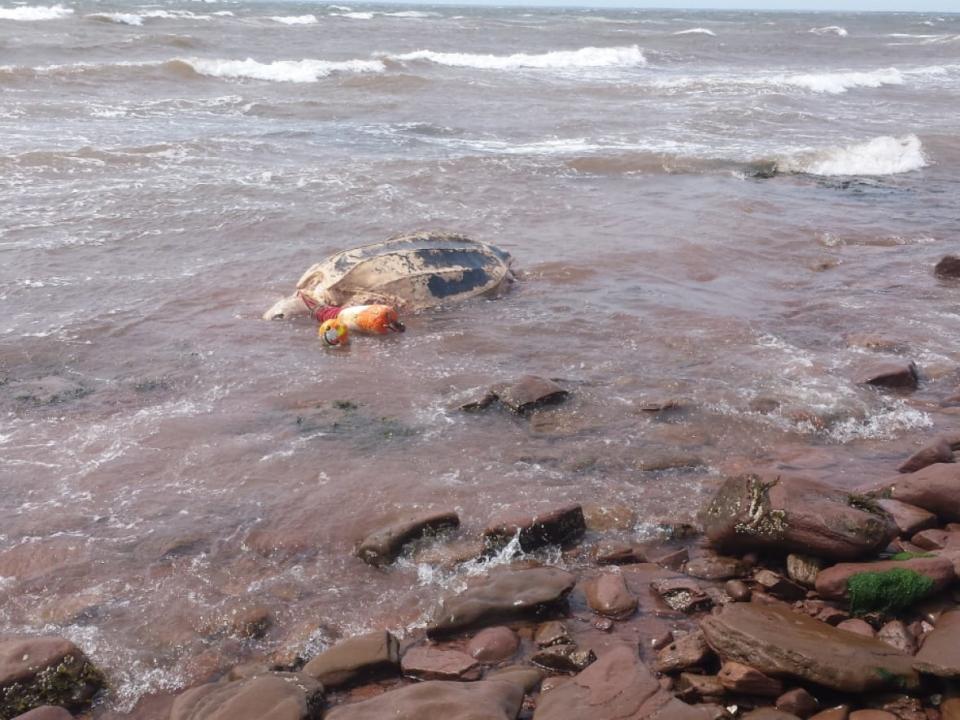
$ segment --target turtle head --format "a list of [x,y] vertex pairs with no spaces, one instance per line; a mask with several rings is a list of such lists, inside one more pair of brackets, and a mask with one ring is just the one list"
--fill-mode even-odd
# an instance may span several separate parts
[[318,334],[324,346],[329,347],[343,347],[349,344],[349,334],[346,324],[337,318],[324,321],[319,327]]
[[310,310],[297,293],[276,302],[262,317],[267,320],[285,319],[298,316],[309,316]]

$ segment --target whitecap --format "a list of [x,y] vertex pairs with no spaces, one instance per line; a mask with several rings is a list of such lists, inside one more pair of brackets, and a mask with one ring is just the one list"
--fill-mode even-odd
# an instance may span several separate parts
[[824,26],[826,27],[812,28],[808,31],[818,35],[825,35],[832,34],[840,37],[844,37],[848,36],[848,32],[843,26]]
[[308,15],[292,16],[273,16],[269,18],[278,23],[286,25],[308,25],[315,24],[319,21],[316,16],[312,14],[306,14]]
[[346,11],[348,12],[334,13],[330,14],[350,19],[365,20],[374,19],[375,13],[371,12],[358,12]]
[[887,85],[903,85],[905,75],[895,68],[887,68],[874,71],[864,72],[833,72],[775,76],[773,79],[776,83],[806,89],[816,93],[837,94],[844,93],[853,88],[877,88]]
[[559,69],[642,66],[646,64],[646,59],[639,47],[634,45],[622,47],[586,47],[576,50],[553,51],[541,54],[532,54],[520,53],[506,56],[485,54],[437,52],[426,50],[421,50],[395,56],[391,58],[402,62],[413,61],[426,61],[441,65],[456,67],[465,67],[490,70],[541,69]]
[[823,176],[881,176],[910,172],[927,166],[928,162],[920,140],[915,134],[900,137],[882,136],[861,143],[798,154],[778,161],[777,171],[809,174]]
[[74,10],[58,4],[51,6],[21,6],[13,8],[0,8],[0,20],[31,21],[37,21],[61,19],[69,16],[73,14]]
[[298,61],[288,60],[280,60],[267,63],[261,63],[249,58],[245,60],[230,60],[193,58],[178,60],[188,65],[197,73],[208,76],[231,79],[250,79],[282,82],[305,83],[315,82],[334,73],[343,72],[383,72],[386,66],[380,60],[365,60],[331,61],[308,59]]
[[142,26],[144,21],[144,16],[132,13],[124,13],[117,12],[113,13],[94,13],[86,16],[87,19],[91,19],[104,21],[133,26]]
[[706,28],[697,27],[686,30],[678,31],[672,34],[676,36],[698,34],[706,35],[715,37],[716,33]]
[[158,19],[186,19],[206,21],[212,19],[211,15],[196,14],[192,12],[183,10],[152,10],[136,14],[132,13],[113,12],[93,13],[84,17],[90,19],[105,21],[133,26],[142,26],[145,20]]

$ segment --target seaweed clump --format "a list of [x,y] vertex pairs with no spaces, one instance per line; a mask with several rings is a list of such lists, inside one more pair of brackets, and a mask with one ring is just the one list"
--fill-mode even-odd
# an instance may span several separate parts
[[891,556],[891,560],[898,561],[903,561],[918,558],[929,558],[936,557],[933,553],[925,552],[900,552]]
[[847,582],[851,613],[855,615],[862,615],[875,611],[887,613],[905,609],[932,592],[935,586],[934,580],[915,571],[905,568],[895,568],[881,572],[863,572],[850,577]]

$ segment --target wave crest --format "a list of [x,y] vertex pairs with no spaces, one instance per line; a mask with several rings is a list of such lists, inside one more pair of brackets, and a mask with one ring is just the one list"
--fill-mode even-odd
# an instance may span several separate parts
[[697,27],[686,30],[678,31],[672,34],[676,36],[689,35],[699,34],[711,36],[715,37],[716,33],[706,28]]
[[840,94],[854,88],[877,88],[887,85],[902,85],[904,81],[904,74],[895,68],[887,68],[868,72],[841,72],[789,75],[779,76],[778,81],[782,84],[806,89],[813,92],[831,94]]
[[21,6],[13,8],[0,8],[0,19],[4,20],[25,21],[37,21],[61,19],[69,16],[73,14],[74,10],[58,4],[51,6]]
[[848,32],[843,26],[824,26],[826,27],[812,28],[808,32],[819,35],[825,35],[832,34],[840,37],[844,37],[848,36]]
[[298,61],[288,60],[280,60],[269,63],[261,63],[249,58],[245,60],[230,60],[191,58],[172,61],[167,65],[172,67],[176,63],[189,67],[192,72],[206,76],[230,79],[249,79],[282,82],[303,83],[312,83],[336,73],[345,72],[361,73],[368,72],[383,72],[386,68],[383,62],[378,60],[365,60],[331,61],[308,59]]
[[646,59],[639,47],[634,46],[600,48],[588,47],[570,51],[554,51],[541,54],[531,54],[521,53],[505,56],[486,54],[438,52],[423,50],[388,57],[399,62],[426,61],[441,65],[489,70],[542,69],[561,69],[646,66]]
[[913,171],[929,165],[920,140],[914,133],[900,137],[884,136],[874,138],[866,142],[796,155],[777,161],[777,171],[781,172],[809,174],[823,176],[877,176],[898,174]]
[[305,14],[307,15],[293,16],[275,16],[269,17],[272,21],[286,25],[310,25],[315,24],[319,21],[316,16],[312,14]]

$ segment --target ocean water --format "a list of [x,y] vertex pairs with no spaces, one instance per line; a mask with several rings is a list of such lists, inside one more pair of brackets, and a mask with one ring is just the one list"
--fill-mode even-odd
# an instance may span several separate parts
[[[958,388],[960,287],[934,278],[932,267],[960,239],[960,15],[492,9],[230,1],[12,3],[0,6],[0,432],[0,625],[7,631],[62,633],[79,641],[112,678],[95,714],[118,716],[240,661],[324,644],[366,628],[416,629],[442,593],[477,568],[454,571],[408,558],[389,570],[372,570],[350,555],[358,536],[385,512],[408,507],[456,507],[471,537],[496,510],[574,501],[633,507],[640,537],[665,520],[690,520],[722,474],[753,466],[779,466],[848,486],[883,478],[924,438],[955,427],[955,411],[940,404]],[[404,336],[356,339],[347,352],[324,352],[310,324],[259,320],[309,265],[335,251],[420,228],[460,230],[512,252],[521,279],[506,296],[411,315]],[[528,372],[557,378],[573,392],[568,403],[530,422],[497,412],[466,416],[452,408],[486,385]],[[861,387],[854,380],[863,363],[906,358],[916,361],[924,379],[917,393],[897,394]],[[275,623],[262,640],[236,639],[227,629],[234,612],[255,604],[270,608]],[[681,408],[657,413],[643,407],[670,398]]]

